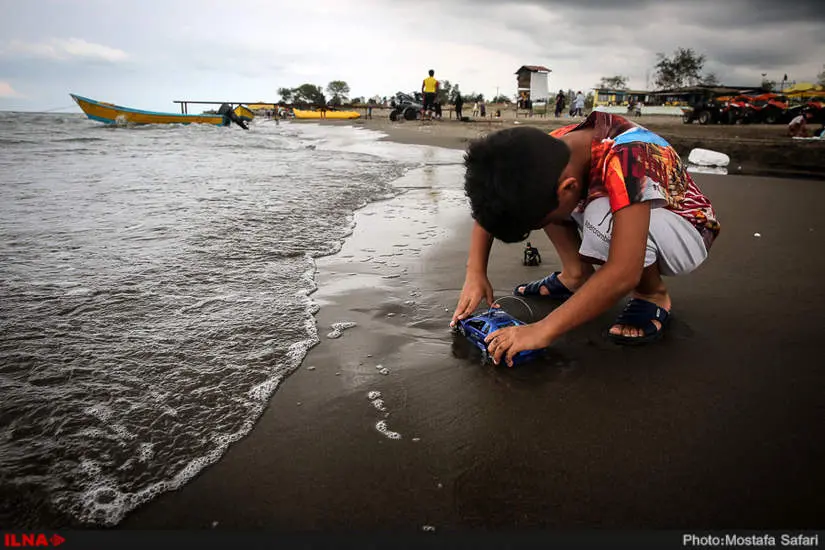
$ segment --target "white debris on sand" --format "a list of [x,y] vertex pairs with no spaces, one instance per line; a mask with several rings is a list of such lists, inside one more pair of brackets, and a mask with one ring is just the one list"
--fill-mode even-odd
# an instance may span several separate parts
[[727,167],[730,162],[730,157],[723,153],[706,149],[698,148],[693,148],[689,154],[688,159],[689,163],[700,166]]

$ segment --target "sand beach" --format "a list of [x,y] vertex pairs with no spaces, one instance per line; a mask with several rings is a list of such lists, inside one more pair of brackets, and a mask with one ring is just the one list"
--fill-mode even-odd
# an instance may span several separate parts
[[[824,372],[818,332],[825,323],[825,291],[818,275],[825,270],[822,248],[825,187],[822,180],[696,174],[695,179],[713,201],[723,226],[708,262],[690,277],[667,280],[674,300],[673,320],[662,343],[630,350],[610,344],[603,335],[620,306],[556,342],[541,360],[512,369],[488,364],[447,326],[463,281],[470,219],[462,194],[460,165],[416,169],[397,183],[408,191],[392,199],[370,204],[356,213],[354,230],[338,254],[318,259],[314,300],[321,306],[316,318],[321,341],[280,387],[252,432],[188,484],[135,510],[119,525],[119,529],[267,529],[286,532],[473,532],[557,529],[807,529],[821,527],[821,510],[825,507]],[[458,148],[496,123],[390,124],[377,114],[356,124],[387,133],[392,141]],[[489,273],[498,298],[512,294],[512,287],[558,269],[559,261],[546,237],[535,233],[532,240],[545,260],[540,268],[521,266],[522,245],[495,243]],[[519,302],[504,299],[501,305],[522,318],[531,314]],[[537,317],[553,305],[535,298],[527,301]]]

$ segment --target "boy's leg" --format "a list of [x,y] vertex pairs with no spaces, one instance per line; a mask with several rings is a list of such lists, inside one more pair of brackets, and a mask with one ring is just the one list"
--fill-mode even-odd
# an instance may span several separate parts
[[[672,306],[670,297],[661,276],[675,276],[689,273],[701,265],[707,257],[708,253],[701,235],[689,222],[680,216],[664,208],[653,208],[651,212],[650,226],[642,276],[639,283],[632,293],[632,297],[651,302],[669,312]],[[608,198],[600,198],[591,202],[581,218],[583,239],[579,254],[599,262],[607,261],[612,233],[612,216]],[[611,334],[633,337],[643,336],[642,327],[614,324],[610,330]],[[661,322],[651,319],[657,330],[661,329]]]
[[[567,226],[549,224],[543,229],[554,246],[562,264],[562,269],[557,278],[569,291],[576,291],[594,272],[593,265],[584,261],[579,254],[581,242],[577,228],[571,225]],[[539,288],[539,295],[550,295],[550,289],[542,284]],[[517,294],[523,295],[525,291],[525,285],[516,288]]]
[[551,241],[562,263],[562,268],[558,278],[570,291],[575,291],[593,274],[594,270],[592,263],[586,262],[579,253],[581,245],[581,239],[577,228],[572,225],[565,225],[549,224],[543,229]]
[[[661,275],[658,262],[644,268],[639,284],[632,292],[632,297],[648,301],[655,304],[669,312],[672,306],[672,303]],[[644,335],[641,328],[628,325],[614,324],[609,329],[609,334],[621,335],[628,337],[639,337]],[[662,324],[656,318],[650,321],[655,325],[657,330],[661,330]]]

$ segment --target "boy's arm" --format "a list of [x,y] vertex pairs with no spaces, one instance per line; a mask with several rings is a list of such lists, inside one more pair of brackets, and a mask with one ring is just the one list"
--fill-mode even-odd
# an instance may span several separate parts
[[642,202],[622,208],[614,214],[611,243],[607,262],[578,289],[570,298],[539,322],[526,326],[505,328],[495,332],[485,339],[494,363],[498,364],[503,359],[511,366],[513,356],[520,351],[544,348],[565,333],[598,316],[611,307],[623,296],[637,286],[642,274],[650,220],[650,203]]
[[472,271],[486,275],[490,252],[493,242],[493,238],[478,222],[474,221],[471,233],[470,246],[466,268],[468,272]]
[[472,230],[464,285],[455,311],[450,324],[453,326],[457,320],[466,318],[474,311],[483,298],[488,304],[492,306],[494,299],[493,289],[487,277],[487,269],[490,251],[492,246],[493,237],[475,221]]

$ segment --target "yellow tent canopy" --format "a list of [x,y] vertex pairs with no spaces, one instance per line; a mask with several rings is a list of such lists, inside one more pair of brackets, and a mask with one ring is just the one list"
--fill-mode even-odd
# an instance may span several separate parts
[[784,89],[784,93],[794,93],[798,92],[815,90],[819,87],[815,84],[810,82],[799,82],[789,87]]
[[825,90],[819,90],[813,89],[811,90],[803,90],[791,92],[785,92],[784,95],[790,98],[800,98],[821,97],[825,97]]
[[257,110],[262,110],[275,109],[277,105],[273,104],[261,103],[257,103],[255,104],[250,104],[249,103],[248,108],[254,111]]
[[783,92],[784,94],[793,96],[801,94],[805,94],[821,92],[825,91],[825,86],[824,86],[809,82],[799,82],[790,87],[784,88]]

